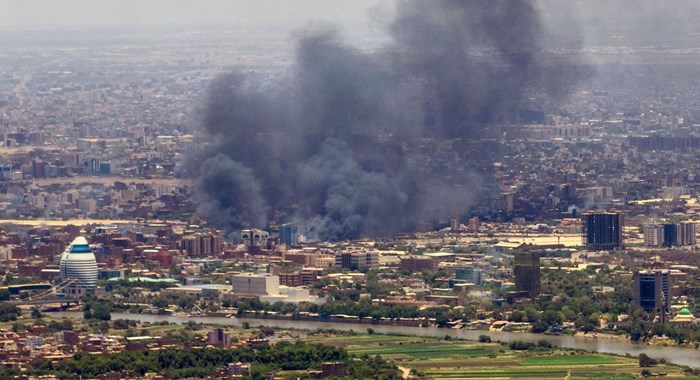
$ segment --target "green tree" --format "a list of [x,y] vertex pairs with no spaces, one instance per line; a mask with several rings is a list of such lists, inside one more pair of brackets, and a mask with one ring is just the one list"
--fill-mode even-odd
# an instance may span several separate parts
[[656,360],[651,358],[647,355],[643,353],[639,355],[639,366],[642,367],[650,367],[654,366],[658,364]]
[[652,325],[652,335],[661,337],[662,336],[665,334],[666,329],[664,325],[659,323],[656,323]]
[[38,308],[33,308],[31,313],[31,317],[35,319],[43,318],[41,317],[43,316],[41,312]]
[[169,306],[169,303],[167,299],[163,297],[156,297],[151,303],[152,303],[152,305],[158,308],[165,308]]
[[101,321],[107,321],[111,320],[111,307],[109,303],[105,302],[90,302],[85,304],[83,308],[84,312],[83,317],[87,320],[93,319]]
[[21,314],[21,310],[15,305],[7,303],[0,303],[0,322],[4,322],[15,321]]

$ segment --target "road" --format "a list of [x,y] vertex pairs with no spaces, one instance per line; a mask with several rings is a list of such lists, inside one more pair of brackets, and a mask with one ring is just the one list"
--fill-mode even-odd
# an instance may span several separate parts
[[399,364],[398,368],[402,373],[403,380],[404,379],[408,379],[410,375],[410,369],[406,368],[407,367],[401,366]]

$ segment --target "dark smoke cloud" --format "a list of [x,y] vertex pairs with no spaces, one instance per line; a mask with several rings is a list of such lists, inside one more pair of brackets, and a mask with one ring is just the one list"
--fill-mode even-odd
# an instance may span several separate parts
[[[418,1],[402,3],[397,20],[390,26],[390,31],[402,53],[400,57],[407,74],[423,81],[428,94],[427,115],[440,135],[454,137],[467,135],[474,130],[470,125],[475,121],[492,121],[496,114],[502,113],[513,101],[517,101],[528,84],[541,77],[537,71],[538,38],[541,34],[539,22],[534,9],[528,2],[510,1],[452,1]],[[479,48],[484,49],[478,51],[493,56],[485,62],[474,56]]]
[[200,212],[217,223],[224,226],[235,226],[239,228],[246,228],[264,225],[267,221],[266,215],[267,209],[266,203],[261,194],[260,186],[250,169],[222,154],[219,154],[204,161],[200,169],[200,174],[195,186],[196,190],[195,195],[200,204]]
[[[421,223],[433,223],[451,216],[466,214],[480,191],[482,182],[473,170],[452,159],[449,151],[460,147],[436,148],[436,141],[477,137],[489,134],[488,125],[512,120],[534,94],[564,94],[581,75],[575,70],[563,70],[549,64],[541,45],[543,32],[536,9],[527,1],[414,0],[397,2],[397,18],[387,27],[393,42],[378,52],[367,53],[345,43],[332,27],[317,25],[299,33],[293,74],[270,89],[239,73],[224,74],[212,82],[202,130],[214,140],[204,151],[194,154],[191,163],[205,162],[200,169],[192,170],[199,178],[196,189],[201,213],[211,224],[231,231],[246,227],[264,227],[269,215],[274,221],[302,220],[308,232],[328,241],[413,230]],[[469,162],[482,160],[475,155]]]
[[300,165],[298,174],[299,182],[298,189],[309,198],[308,213],[318,215],[310,221],[322,240],[354,237],[363,233],[382,232],[387,229],[386,225],[400,223],[401,211],[406,209],[406,203],[409,199],[397,180],[382,172],[364,170],[355,160],[350,146],[339,140],[329,139],[321,146],[320,151],[306,162]]

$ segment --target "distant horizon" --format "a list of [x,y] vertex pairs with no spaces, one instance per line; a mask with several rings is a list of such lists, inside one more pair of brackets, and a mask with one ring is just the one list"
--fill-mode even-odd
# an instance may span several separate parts
[[[176,41],[194,43],[201,41],[255,39],[265,43],[276,41],[292,47],[299,31],[304,30],[305,26],[293,26],[281,24],[253,25],[205,24],[182,24],[180,25],[137,25],[131,26],[123,25],[45,26],[25,27],[13,29],[0,27],[0,40],[6,48],[29,48],[78,47],[97,44],[130,43],[143,43],[159,41]],[[364,46],[371,40],[370,47],[389,37],[384,31],[376,31],[359,24],[345,24],[336,28],[345,40]]]
[[[250,30],[271,30],[278,29],[281,31],[293,31],[304,27],[306,25],[292,25],[281,23],[259,24],[244,24],[236,25],[224,23],[213,24],[211,23],[192,23],[190,24],[173,24],[153,25],[135,24],[131,25],[123,24],[105,25],[95,24],[73,25],[38,25],[15,27],[7,27],[0,24],[0,33],[5,32],[60,31],[61,32],[82,31],[86,30],[99,31],[156,31],[173,30],[190,31],[194,32],[199,31],[227,31]],[[347,23],[339,26],[339,28],[342,32],[347,27],[359,28],[367,26],[361,23]],[[313,25],[313,21],[306,24]]]
[[319,21],[342,25],[368,25],[376,14],[377,7],[385,8],[394,2],[383,0],[345,0],[330,2],[322,0],[299,0],[289,1],[267,0],[179,0],[175,2],[163,0],[151,0],[144,2],[133,0],[112,1],[102,0],[0,0],[0,30],[33,30],[96,28],[161,28],[202,26],[215,25],[236,27],[271,26],[290,28],[297,28],[311,21]]
[[[397,0],[245,0],[144,0],[0,0],[0,36],[15,33],[46,33],[49,40],[57,40],[49,32],[119,32],[214,31],[264,31],[290,34],[316,23],[328,24],[339,30],[341,35],[351,40],[356,36],[376,35],[381,38],[387,36],[388,26],[395,16]],[[613,2],[602,0],[574,0],[565,3],[552,0],[530,0],[539,13],[538,18],[548,35],[543,41],[567,47],[624,46],[645,46],[687,48],[697,48],[700,29],[693,16],[700,10],[700,2],[680,0],[677,7],[666,7],[653,0],[621,0]]]

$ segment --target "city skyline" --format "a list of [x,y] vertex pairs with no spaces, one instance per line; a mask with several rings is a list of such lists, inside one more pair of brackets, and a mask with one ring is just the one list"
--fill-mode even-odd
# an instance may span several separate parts
[[693,378],[700,375],[700,258],[697,237],[700,212],[700,35],[699,1],[605,0],[404,0],[172,1],[0,0],[0,261],[0,380],[231,378],[423,379],[453,377],[637,378],[655,376]]

